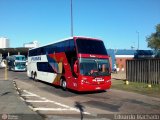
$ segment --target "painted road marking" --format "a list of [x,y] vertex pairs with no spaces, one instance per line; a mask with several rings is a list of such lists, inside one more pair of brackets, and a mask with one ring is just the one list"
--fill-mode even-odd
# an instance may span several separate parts
[[[22,90],[25,92],[29,94],[40,98],[41,99],[48,101],[54,104],[58,105],[62,107],[70,108],[71,107],[66,105],[53,101],[46,99],[48,98],[42,97],[33,93],[29,92],[25,90]],[[34,101],[33,99],[32,101]]]
[[[44,97],[42,97],[38,95],[33,93],[26,90],[24,90],[22,91],[26,93],[21,95],[25,96],[23,95],[28,96],[32,96],[37,97],[43,100],[24,100],[25,102],[32,103],[30,102],[37,103],[42,103],[47,102],[45,103],[49,102],[47,103],[52,103],[59,106],[64,107],[62,108],[47,108],[39,107],[35,108],[31,106],[28,106],[34,111],[65,111],[69,110],[77,112],[80,112],[80,110],[76,108],[72,107],[69,106],[55,101],[50,100]],[[89,115],[92,113],[87,112],[83,112],[83,114],[87,114]]]
[[29,102],[38,103],[43,102],[41,103],[46,102],[51,102],[47,100],[43,101],[44,100],[26,100],[24,101]]
[[33,107],[29,105],[27,106],[33,111],[35,111]]
[[75,110],[73,109],[61,108],[32,108],[36,111],[62,111]]
[[[79,109],[73,108],[70,109],[66,108],[31,108],[35,111],[75,111],[79,113],[81,111]],[[88,112],[83,112],[83,114],[90,115],[92,114]]]
[[20,96],[29,97],[35,96],[36,97],[35,95],[23,94]]
[[21,97],[19,98],[23,101],[26,101]]
[[25,90],[22,91],[28,94],[21,94],[25,96],[25,95],[30,96],[35,96],[40,97],[37,95],[32,93]]

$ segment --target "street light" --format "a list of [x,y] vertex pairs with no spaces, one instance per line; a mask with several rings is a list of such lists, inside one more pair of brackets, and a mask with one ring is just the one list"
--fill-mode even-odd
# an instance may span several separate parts
[[138,45],[137,50],[139,50],[139,31],[136,31],[136,32],[138,35]]
[[71,1],[71,35],[73,38],[73,11],[72,8],[73,10],[72,4],[72,0]]

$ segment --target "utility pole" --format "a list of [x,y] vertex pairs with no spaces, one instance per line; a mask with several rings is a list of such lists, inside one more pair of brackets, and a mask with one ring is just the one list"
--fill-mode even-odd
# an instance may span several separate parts
[[7,67],[8,69],[8,63],[6,59],[5,61],[5,65],[6,63],[5,70],[5,80],[8,80],[8,72]]
[[73,11],[72,0],[71,1],[71,37],[73,37]]
[[137,50],[139,50],[139,31],[136,31],[136,32],[138,35],[138,45]]

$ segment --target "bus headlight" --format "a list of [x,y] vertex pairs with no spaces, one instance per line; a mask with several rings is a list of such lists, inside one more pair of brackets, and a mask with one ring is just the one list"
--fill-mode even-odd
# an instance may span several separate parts
[[107,80],[106,83],[107,83],[111,82],[111,78],[110,80]]

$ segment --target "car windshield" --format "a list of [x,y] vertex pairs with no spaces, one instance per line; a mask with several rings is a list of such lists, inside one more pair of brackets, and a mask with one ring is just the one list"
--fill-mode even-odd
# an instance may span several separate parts
[[106,76],[110,75],[110,67],[109,60],[107,59],[91,59],[81,58],[80,61],[80,72],[82,75],[91,76],[96,76],[94,77],[99,76]]

